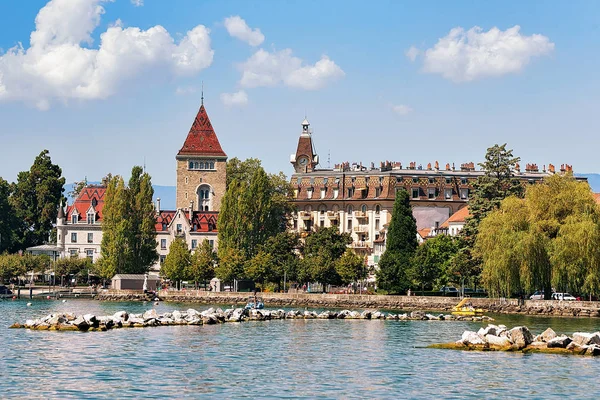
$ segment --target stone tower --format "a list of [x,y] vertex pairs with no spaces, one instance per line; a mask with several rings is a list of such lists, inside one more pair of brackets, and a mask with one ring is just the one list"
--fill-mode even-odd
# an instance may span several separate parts
[[290,161],[295,168],[295,172],[300,173],[310,172],[313,171],[318,163],[318,155],[315,154],[314,147],[312,140],[312,133],[309,128],[310,124],[306,118],[302,123],[302,131],[298,143],[296,153],[291,155]]
[[206,111],[202,100],[202,103],[183,145],[176,157],[177,167],[176,202],[176,208],[188,208],[192,205],[193,211],[219,211],[222,198],[226,189],[226,166],[227,156],[221,147]]

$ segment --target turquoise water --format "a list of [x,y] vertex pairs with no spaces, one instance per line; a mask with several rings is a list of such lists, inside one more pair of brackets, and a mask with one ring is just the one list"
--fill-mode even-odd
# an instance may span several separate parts
[[[468,322],[418,321],[302,320],[252,322],[205,326],[180,326],[114,330],[106,332],[52,332],[7,329],[11,323],[39,317],[55,312],[87,312],[106,315],[117,311],[142,312],[155,306],[150,303],[102,303],[84,300],[54,301],[34,301],[32,307],[26,307],[26,300],[0,302],[0,337],[2,345],[2,361],[0,365],[0,397],[5,398],[25,397],[34,398],[199,398],[203,397],[238,398],[489,398],[599,398],[600,392],[596,382],[600,374],[600,359],[558,355],[464,352],[423,348],[429,344],[454,341],[467,329],[476,330],[483,324]],[[508,326],[527,325],[536,335],[549,326],[561,333],[600,330],[600,320],[509,316],[497,316],[497,322]],[[209,307],[191,304],[162,303],[154,308],[159,312],[194,308],[201,310]]]

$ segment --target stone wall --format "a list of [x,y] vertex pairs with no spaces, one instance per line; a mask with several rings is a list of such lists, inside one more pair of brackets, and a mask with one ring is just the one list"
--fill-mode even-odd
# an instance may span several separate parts
[[[226,190],[226,160],[213,157],[196,157],[190,156],[185,159],[177,159],[177,166],[176,197],[176,204],[177,208],[189,208],[190,201],[194,201],[194,210],[198,212],[198,200],[196,191],[203,183],[211,186],[212,190],[211,197],[212,195],[211,211],[219,211],[222,198]],[[188,170],[188,159],[215,159],[215,170]]]
[[[425,310],[450,312],[459,300],[453,297],[395,296],[360,295],[341,294],[275,293],[258,293],[263,299],[266,307],[307,307],[322,308],[329,307],[358,309]],[[560,316],[600,317],[600,302],[533,301],[529,300],[524,301],[524,305],[519,305],[519,299],[502,299],[472,298],[471,302],[473,306],[494,313]],[[190,302],[208,304],[242,305],[247,303],[250,293],[222,292],[209,292],[192,290],[180,291],[162,290],[157,294],[161,300],[175,302]],[[124,301],[147,300],[146,296],[138,292],[128,291],[104,290],[97,296],[101,300]]]

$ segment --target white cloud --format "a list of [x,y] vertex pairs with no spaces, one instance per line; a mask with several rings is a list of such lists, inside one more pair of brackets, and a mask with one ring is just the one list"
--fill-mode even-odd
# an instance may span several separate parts
[[244,106],[248,104],[248,94],[243,90],[233,93],[223,93],[219,96],[224,105],[229,107],[234,106]]
[[189,86],[179,86],[178,88],[177,86],[175,93],[178,95],[185,95],[192,94],[197,92],[197,90],[195,87]]
[[174,76],[195,74],[211,65],[214,51],[210,47],[209,29],[200,24],[188,32],[177,44],[164,27],[158,25],[145,30],[135,27],[123,28],[118,21],[101,34],[98,48],[82,47],[82,43],[93,45],[91,33],[96,29],[104,12],[103,0],[51,0],[39,12],[36,18],[36,29],[31,33],[30,47],[25,49],[21,44],[0,55],[0,100],[21,101],[35,105],[41,109],[47,109],[54,100],[65,101],[72,99],[102,99],[113,95],[125,81],[137,77],[145,71],[158,70],[161,74]]
[[144,4],[144,0],[131,0],[131,2],[134,6],[139,7],[143,6]]
[[518,33],[521,27],[517,25],[502,32],[496,26],[485,33],[480,27],[474,27],[466,31],[460,27],[452,29],[447,36],[440,38],[434,47],[429,49],[425,52],[423,70],[429,73],[441,74],[445,78],[457,82],[464,82],[489,77],[494,77],[521,71],[529,62],[532,57],[545,55],[553,51],[554,45],[548,37],[538,34],[525,36]]
[[247,43],[251,46],[258,46],[264,41],[265,37],[258,28],[252,29],[246,24],[245,20],[238,16],[233,16],[225,18],[224,25],[228,32],[231,36],[239,39]]
[[320,60],[313,65],[302,66],[302,59],[292,56],[292,49],[285,49],[278,52],[271,53],[262,49],[260,49],[241,65],[242,75],[240,82],[241,86],[249,88],[265,86],[275,86],[283,83],[288,86],[295,87],[307,90],[314,90],[322,88],[330,81],[336,80],[346,75],[342,69],[326,56],[322,56]]
[[405,55],[409,58],[411,62],[414,62],[416,59],[421,53],[421,51],[417,48],[415,46],[411,46],[405,53]]
[[413,108],[410,108],[412,107],[405,105],[401,104],[399,105],[391,105],[391,109],[397,114],[403,116],[407,115],[413,112]]

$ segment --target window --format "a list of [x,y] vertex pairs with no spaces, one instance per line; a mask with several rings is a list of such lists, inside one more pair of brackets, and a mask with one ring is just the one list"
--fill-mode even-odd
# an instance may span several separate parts
[[363,188],[365,189],[361,190],[361,197],[362,199],[366,199],[368,195],[368,190],[367,188]]
[[323,184],[326,185],[327,185],[328,181],[328,178],[324,177],[326,178],[323,178]]
[[429,184],[433,184],[435,183],[435,179],[430,177],[428,180],[429,182]]
[[447,184],[451,184],[452,182],[452,178],[447,177],[448,178],[445,178],[446,185]]
[[162,231],[166,231],[167,229],[167,224],[168,223],[164,222],[162,224]]
[[185,184],[188,184],[188,177],[185,177]]
[[311,188],[307,188],[307,198],[310,199],[312,198],[313,193],[313,189]]
[[176,227],[176,231],[179,235],[180,234],[183,232],[182,225],[183,224],[177,224]]
[[214,162],[211,161],[210,164],[210,169],[212,170],[216,169],[214,167]]
[[321,199],[324,199],[326,195],[326,188],[321,188]]
[[468,189],[460,189],[460,198],[464,200],[467,200],[468,198]]
[[325,227],[325,222],[324,220],[320,220],[320,227],[323,228]]
[[303,178],[299,177],[297,179],[297,184],[300,185],[301,185],[302,181],[302,179]]
[[86,256],[88,259],[93,260],[93,256],[94,250],[92,249],[86,249]]
[[347,222],[347,230],[350,231],[352,230],[352,219],[348,219]]
[[192,250],[195,249],[196,249],[197,245],[197,240],[195,239],[194,238],[191,242],[191,246]]
[[95,217],[94,213],[88,213],[87,216],[87,224],[94,224],[95,222]]
[[381,189],[380,187],[376,187],[375,192],[375,197],[380,197],[381,195]]
[[189,169],[193,169],[194,168],[194,164],[191,160],[189,163]]
[[352,198],[353,197],[355,192],[355,188],[348,188],[348,198]]
[[446,200],[451,200],[452,198],[452,189],[445,189],[444,192],[444,196]]
[[87,236],[87,243],[93,243],[93,233],[88,233]]
[[161,239],[160,244],[161,250],[166,250],[167,246],[167,240],[165,239]]
[[199,210],[203,210],[208,211],[212,208],[212,201],[211,197],[212,191],[210,186],[206,184],[202,184],[197,190],[197,195]]
[[413,183],[418,183],[419,181],[418,177],[413,177],[412,180]]
[[298,224],[297,219],[294,219],[293,222],[293,229],[296,230],[298,226]]
[[72,217],[72,224],[76,224],[78,221],[78,216],[75,214],[73,214]]
[[468,183],[467,178],[461,178],[461,183],[462,185],[466,185]]
[[339,194],[339,190],[338,188],[334,188],[333,193],[333,198],[336,199],[337,199]]
[[367,205],[363,204],[361,207],[361,212],[366,213],[367,211]]
[[375,208],[375,214],[378,214],[376,215],[380,214],[381,209],[380,205],[376,205]]
[[78,257],[78,250],[76,249],[69,249],[69,253],[71,258],[75,258]]
[[353,206],[349,205],[347,208],[348,217],[351,218],[352,216],[352,214],[354,210],[353,211]]
[[419,189],[417,188],[413,188],[412,191],[412,198],[414,199],[418,199],[419,197]]
[[435,199],[436,197],[436,189],[434,188],[429,188],[428,191],[428,198],[431,199]]
[[212,250],[214,247],[214,240],[209,240],[209,245]]
[[159,257],[159,261],[161,265],[163,264],[166,258],[166,256],[164,255],[160,255]]
[[77,233],[71,233],[71,243],[77,243]]
[[380,229],[380,221],[381,220],[377,219],[375,221],[375,229],[378,230]]

